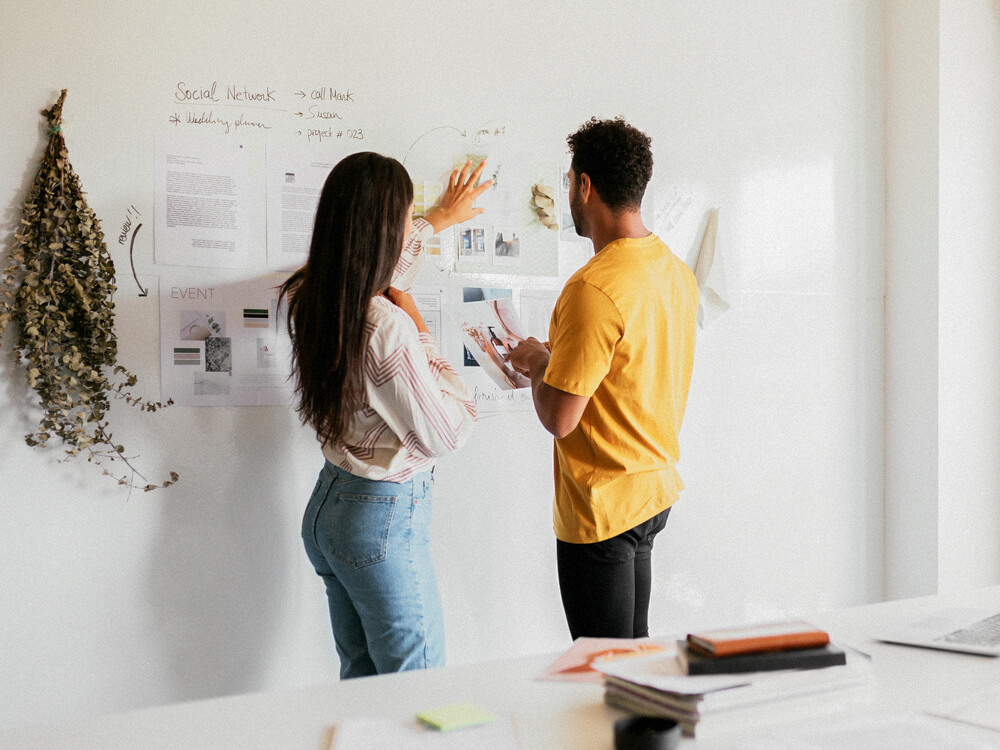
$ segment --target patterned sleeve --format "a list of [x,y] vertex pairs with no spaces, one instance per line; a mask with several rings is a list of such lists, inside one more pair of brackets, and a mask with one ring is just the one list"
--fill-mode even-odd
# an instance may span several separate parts
[[416,327],[405,313],[393,310],[372,333],[366,357],[366,381],[369,404],[400,439],[409,454],[417,458],[429,458],[453,452],[466,442],[476,419],[475,401],[466,384],[440,353],[432,337],[426,334],[418,334]]
[[423,259],[423,245],[433,234],[433,226],[423,218],[418,218],[413,221],[412,229],[404,245],[402,253],[393,273],[391,285],[403,291],[409,291],[419,272]]

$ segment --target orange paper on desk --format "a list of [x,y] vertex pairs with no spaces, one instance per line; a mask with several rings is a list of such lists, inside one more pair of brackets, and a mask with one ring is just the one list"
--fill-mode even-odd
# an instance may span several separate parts
[[773,651],[824,646],[830,640],[826,632],[802,621],[794,621],[737,627],[689,634],[687,638],[689,644],[709,655],[720,656],[766,651]]

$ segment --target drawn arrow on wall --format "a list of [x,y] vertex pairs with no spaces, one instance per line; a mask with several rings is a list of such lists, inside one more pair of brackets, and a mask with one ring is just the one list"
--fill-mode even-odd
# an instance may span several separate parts
[[437,131],[437,130],[448,129],[456,131],[462,137],[466,137],[466,130],[451,126],[438,126],[427,131],[415,140],[407,150],[406,154],[401,163],[406,164],[406,159],[413,148],[419,141],[431,133]]
[[133,276],[140,290],[139,297],[144,297],[148,296],[148,288],[144,290],[138,279],[134,264],[134,247],[135,239],[142,225],[140,222],[133,232],[130,244],[130,263]]

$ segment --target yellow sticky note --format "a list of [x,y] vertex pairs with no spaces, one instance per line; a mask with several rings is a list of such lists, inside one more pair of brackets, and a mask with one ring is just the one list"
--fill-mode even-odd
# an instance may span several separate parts
[[496,718],[495,714],[473,704],[467,703],[454,704],[417,713],[417,719],[427,725],[440,730],[448,730],[488,723]]

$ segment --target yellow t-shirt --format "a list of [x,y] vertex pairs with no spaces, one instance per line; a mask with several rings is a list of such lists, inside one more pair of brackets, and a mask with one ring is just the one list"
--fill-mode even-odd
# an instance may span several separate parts
[[641,523],[675,503],[683,486],[675,467],[679,457],[678,437],[687,399],[693,363],[698,294],[694,273],[653,234],[640,239],[619,239],[607,245],[569,279],[558,300],[550,322],[551,357],[543,380],[552,387],[590,399],[575,431],[555,443],[555,481],[554,526],[557,539],[572,543],[591,543],[613,537]]

